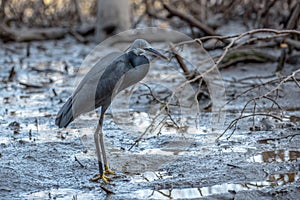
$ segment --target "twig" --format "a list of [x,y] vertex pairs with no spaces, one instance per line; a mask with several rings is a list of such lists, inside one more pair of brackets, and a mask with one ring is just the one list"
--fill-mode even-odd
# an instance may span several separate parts
[[[164,116],[163,118],[155,128],[154,126],[155,122],[159,116],[163,113],[163,111],[167,110],[169,113],[169,105],[171,105],[171,99],[175,96],[175,92],[172,92],[171,96],[169,98],[170,100],[163,104],[163,105],[160,110],[152,120],[151,123],[146,129],[135,141],[130,147],[128,150],[129,151],[138,143],[147,132],[151,129],[151,130],[155,130],[163,121],[165,121],[168,116]],[[179,127],[176,122],[175,124],[178,128]],[[170,120],[174,122],[173,123],[175,122],[172,119]]]
[[13,66],[10,71],[8,79],[9,82],[12,82],[16,74],[16,72],[14,66]]
[[110,190],[103,186],[100,186],[102,190],[103,189],[107,194],[114,194],[114,192]]
[[[260,113],[254,113],[256,114],[251,114],[242,116],[238,116],[240,117],[234,119],[234,121],[233,119],[227,128],[226,128],[220,136],[218,136],[216,140],[217,140],[223,136],[226,132],[234,126],[236,126],[239,120],[250,117],[257,116],[265,116],[274,118],[280,121],[282,121],[282,119],[281,118],[277,116],[272,114]],[[232,131],[230,135],[226,138],[228,139],[233,135],[234,131]]]
[[292,78],[293,79],[297,73],[300,73],[300,69],[296,70],[290,75],[285,78],[281,81],[280,82],[276,87],[266,93],[264,96],[267,96],[272,93],[276,90],[278,90],[283,84],[284,83],[288,81],[288,80]]
[[233,101],[237,100],[237,99],[251,91],[258,88],[265,86],[265,85],[274,83],[278,81],[277,78],[276,80],[272,80],[259,85],[255,85],[255,86],[246,90],[232,99],[227,101],[225,105],[222,107],[224,107]]
[[[165,102],[161,100],[157,97],[156,96],[150,87],[151,86],[149,86],[146,84],[141,82],[140,84],[144,85],[149,90],[150,94],[145,94],[142,96],[149,95],[155,100],[153,101],[156,101],[162,104],[162,105],[166,105],[166,102]],[[169,103],[168,105],[174,106],[178,106],[177,104]],[[167,96],[163,99],[165,99],[171,96],[170,94],[169,96]],[[167,109],[169,109],[168,107]]]
[[[151,123],[146,129],[134,142],[130,147],[128,150],[129,152],[137,143],[138,145],[138,143],[147,132],[148,134],[149,129],[154,127],[155,120],[160,116],[161,112],[159,112],[153,119]],[[162,121],[166,119],[166,117],[164,117]],[[161,111],[163,110],[162,108]]]
[[292,77],[297,86],[300,88],[300,84],[294,76]]
[[82,43],[86,43],[88,40],[82,36],[74,30],[71,30],[69,31],[72,36],[78,41]]
[[78,163],[83,169],[85,167],[77,158],[75,155],[75,161],[78,162]]
[[[234,127],[234,128],[231,133],[227,138],[228,139],[232,136],[236,129],[236,124],[237,126],[238,121],[244,118],[253,117],[253,127],[254,125],[254,117],[257,116],[269,116],[279,120],[282,121],[282,118],[283,114],[281,111],[281,116],[279,117],[275,115],[263,113],[255,113],[256,107],[256,100],[260,99],[265,98],[271,101],[282,111],[282,109],[280,105],[273,99],[267,96],[268,95],[264,95],[262,96],[256,97],[247,101],[242,110],[239,117],[238,117],[231,121],[231,122],[223,132],[216,140],[217,140],[223,136],[228,130]],[[243,115],[246,109],[251,102],[254,102],[254,110],[252,114],[250,115]]]

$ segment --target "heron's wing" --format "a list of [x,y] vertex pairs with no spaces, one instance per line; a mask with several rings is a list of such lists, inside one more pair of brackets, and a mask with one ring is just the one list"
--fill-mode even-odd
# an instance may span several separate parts
[[103,103],[102,102],[107,100],[110,101],[106,103],[111,103],[110,102],[112,97],[113,92],[115,92],[115,90],[118,90],[120,85],[123,81],[124,77],[125,74],[130,71],[133,67],[131,63],[130,63],[127,55],[123,53],[123,55],[119,57],[112,63],[107,67],[97,85],[96,96],[96,102],[95,102],[97,107],[103,105]]
[[124,54],[123,52],[116,52],[118,51],[110,53],[98,61],[96,63],[88,72],[83,78],[75,90],[72,96],[76,96],[77,93],[82,89],[83,85],[87,84],[87,83],[95,80],[95,79],[99,80],[103,73],[110,64],[117,58]]
[[126,73],[131,66],[128,62],[128,59],[124,53],[116,52],[111,54],[110,54],[96,63],[94,67],[87,73],[78,86],[73,94],[72,98],[73,98],[72,104],[73,116],[77,116],[82,113],[88,112],[102,105],[106,104],[107,100],[109,105],[110,101],[110,98],[115,86],[120,79],[124,73]]
[[131,52],[124,54],[116,59],[113,63],[107,67],[98,83],[96,93],[96,106],[109,106],[105,104],[110,104],[116,94],[117,95],[121,91],[130,86],[138,82],[144,78],[148,72],[149,68],[149,60],[144,56],[138,56]]

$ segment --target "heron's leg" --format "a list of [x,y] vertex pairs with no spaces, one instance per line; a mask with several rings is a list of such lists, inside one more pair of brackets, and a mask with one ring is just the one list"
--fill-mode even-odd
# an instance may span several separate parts
[[101,129],[100,123],[98,123],[96,130],[94,134],[94,139],[96,148],[96,152],[98,161],[99,169],[99,174],[92,178],[92,181],[99,181],[97,180],[101,179],[106,183],[108,183],[108,176],[107,178],[104,174],[103,167],[102,157],[99,143],[99,135],[100,135],[99,133]]
[[102,152],[103,159],[104,163],[104,167],[105,169],[104,174],[115,174],[115,172],[113,170],[109,169],[109,166],[106,155],[105,146],[103,138],[103,134],[102,129],[103,122],[105,110],[101,111],[101,113],[99,121],[100,126],[101,126],[100,132],[99,136],[100,134],[100,144]]

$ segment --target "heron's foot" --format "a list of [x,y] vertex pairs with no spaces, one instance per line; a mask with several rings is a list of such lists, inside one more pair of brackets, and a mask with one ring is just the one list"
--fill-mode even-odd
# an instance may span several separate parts
[[108,163],[105,164],[105,169],[104,174],[116,174],[115,171],[111,170],[109,167]]
[[104,174],[100,175],[101,174],[99,174],[95,175],[91,180],[94,182],[97,182],[101,179],[104,183],[108,184],[111,179]]

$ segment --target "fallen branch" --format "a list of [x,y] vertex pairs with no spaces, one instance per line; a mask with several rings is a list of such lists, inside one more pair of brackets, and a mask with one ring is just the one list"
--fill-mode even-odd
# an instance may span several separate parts
[[278,140],[290,138],[291,141],[295,136],[300,136],[300,133],[294,133],[296,134],[291,134],[286,136],[274,138],[269,138],[261,139],[256,142],[261,143],[266,143],[268,141],[278,141]]
[[53,28],[30,28],[23,27],[19,29],[15,28],[11,28],[4,25],[0,25],[0,36],[3,40],[8,41],[12,40],[18,42],[24,42],[38,40],[60,39],[62,39],[68,32],[68,30],[64,28],[57,28],[59,27]]
[[245,49],[241,50],[236,50],[232,51],[225,56],[220,65],[218,68],[221,69],[228,67],[241,62],[260,62],[258,63],[267,62],[276,62],[277,60],[278,59],[274,56],[266,52],[255,50],[249,49],[251,50]]
[[39,89],[37,88],[41,88],[45,87],[42,85],[32,84],[19,81],[19,84],[26,87],[27,88],[34,88]]

